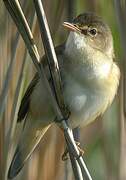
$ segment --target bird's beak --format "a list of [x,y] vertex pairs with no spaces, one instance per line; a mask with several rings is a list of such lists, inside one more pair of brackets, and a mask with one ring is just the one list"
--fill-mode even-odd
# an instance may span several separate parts
[[63,25],[64,27],[71,31],[78,32],[82,32],[80,30],[75,24],[67,22],[64,22]]

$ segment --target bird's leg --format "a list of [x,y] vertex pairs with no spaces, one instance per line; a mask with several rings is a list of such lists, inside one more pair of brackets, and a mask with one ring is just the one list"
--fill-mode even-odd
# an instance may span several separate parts
[[[65,161],[68,159],[68,155],[69,151],[68,153],[68,148],[66,147],[64,152],[62,156],[62,160]],[[81,156],[83,156],[84,152],[84,150],[80,148],[80,142],[76,142],[78,141],[75,142],[78,148],[80,155]]]

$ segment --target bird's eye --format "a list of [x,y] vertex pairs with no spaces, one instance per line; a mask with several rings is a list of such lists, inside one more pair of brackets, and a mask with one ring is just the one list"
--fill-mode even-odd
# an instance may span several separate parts
[[92,36],[96,36],[97,34],[97,29],[95,28],[93,28],[89,30],[90,35]]

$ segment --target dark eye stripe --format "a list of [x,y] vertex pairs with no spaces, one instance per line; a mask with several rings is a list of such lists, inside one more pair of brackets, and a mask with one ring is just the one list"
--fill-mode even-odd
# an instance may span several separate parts
[[82,34],[87,35],[87,29],[82,29],[81,32]]

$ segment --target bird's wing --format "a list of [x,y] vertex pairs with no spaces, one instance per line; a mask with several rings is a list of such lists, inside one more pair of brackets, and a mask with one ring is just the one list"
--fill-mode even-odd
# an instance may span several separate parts
[[[39,80],[39,76],[37,72],[34,77],[30,83],[22,99],[21,104],[19,109],[17,122],[21,122],[24,118],[25,120],[25,116],[26,116],[28,111],[29,111],[30,98],[32,93],[34,89],[34,88],[38,82]],[[57,56],[57,58],[59,54],[61,55],[64,49],[64,46],[65,42],[64,44],[57,46],[55,49]],[[44,55],[41,61],[41,64],[42,62],[45,70],[46,71],[48,71],[47,68],[48,70],[47,65],[47,57]],[[47,72],[48,76],[48,80],[50,80],[49,72],[48,74]],[[59,64],[61,63],[60,61]]]
[[[28,87],[24,96],[22,100],[20,108],[18,114],[18,122],[21,122],[24,118],[25,120],[25,124],[23,130],[21,134],[17,148],[11,163],[8,173],[8,178],[11,179],[15,177],[19,172],[22,168],[27,159],[29,158],[33,151],[36,147],[47,130],[51,125],[50,122],[46,121],[43,123],[37,119],[34,119],[37,117],[33,117],[30,112],[29,109],[31,95],[34,90],[34,88],[38,82],[39,80],[39,76],[37,72],[35,76]],[[60,46],[56,48],[56,50],[57,56],[62,53],[63,52],[61,52],[63,48],[62,47],[64,46]],[[47,64],[46,63],[46,57],[45,55],[42,59],[43,66],[45,67],[44,70],[46,71]],[[42,117],[43,120],[46,117]],[[48,75],[48,79],[50,78]],[[53,118],[55,118],[54,116]]]
[[33,92],[34,88],[36,85],[39,79],[38,73],[36,73],[34,77],[30,83],[22,99],[21,104],[19,109],[17,122],[21,122],[25,117],[28,111],[29,107],[31,93]]

